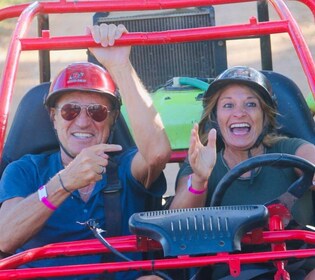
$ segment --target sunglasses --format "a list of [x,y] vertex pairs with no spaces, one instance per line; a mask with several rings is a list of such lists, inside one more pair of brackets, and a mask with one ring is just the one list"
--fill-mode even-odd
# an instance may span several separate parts
[[86,109],[87,115],[95,121],[100,122],[104,121],[107,117],[109,112],[110,112],[106,106],[99,104],[81,105],[73,103],[68,103],[66,104],[65,104],[61,107],[57,107],[55,108],[61,112],[61,114],[62,118],[67,121],[71,121],[75,119],[80,114],[82,109]]

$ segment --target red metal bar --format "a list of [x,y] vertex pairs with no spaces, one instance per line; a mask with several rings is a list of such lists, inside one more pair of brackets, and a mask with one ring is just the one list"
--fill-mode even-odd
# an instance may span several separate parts
[[174,150],[176,151],[172,151],[169,163],[176,162],[183,162],[187,156],[188,150]]
[[24,10],[20,17],[20,18],[12,35],[6,61],[4,66],[4,70],[2,78],[0,85],[0,129],[0,158],[1,160],[5,136],[10,104],[14,86],[14,84],[18,67],[18,62],[20,57],[21,49],[21,43],[19,39],[23,37],[27,32],[29,28],[31,22],[34,17],[37,13],[41,12],[41,6],[38,2],[34,2],[34,3]]
[[297,0],[300,2],[306,5],[312,12],[314,17],[315,17],[315,1],[313,0]]
[[[78,241],[58,243],[52,244],[38,248],[35,248],[7,258],[0,261],[0,276],[2,275],[2,271],[14,268],[26,263],[29,262],[45,258],[50,258],[62,255],[72,256],[75,255],[90,254],[105,253],[109,251],[97,240],[86,240],[84,241]],[[307,244],[315,244],[315,232],[300,230],[283,230],[279,231],[263,231],[259,242],[257,242],[257,237],[253,237],[251,233],[246,234],[241,243],[248,244],[268,244],[299,240]],[[124,252],[145,252],[159,249],[162,247],[157,242],[146,238],[141,238],[141,242],[133,235],[130,236],[116,237],[107,238],[108,242],[119,251]],[[241,256],[245,255],[226,254],[225,263],[230,258],[237,256],[243,263],[249,262],[253,264],[254,260],[258,262],[274,260],[279,260],[282,258],[276,253],[280,252],[281,256],[293,256],[297,258],[307,257],[311,257],[310,249],[304,250],[297,250],[294,254],[290,251],[266,252],[262,253],[261,258],[257,259],[255,254],[246,255],[244,259]],[[218,262],[219,256],[214,256],[207,260],[207,264],[213,264]],[[191,260],[195,261],[193,266],[198,266],[195,258],[191,258]],[[286,255],[290,252],[293,255]],[[180,265],[178,262],[176,265]]]
[[[168,9],[175,9],[193,7],[197,7],[235,3],[235,0],[160,0],[138,0],[126,1],[122,0],[114,1],[110,0],[96,1],[68,1],[62,0],[58,2],[40,2],[43,8],[43,12],[48,14],[77,13],[97,12],[128,11],[155,10]],[[18,17],[29,4],[20,4],[22,5],[11,6],[0,10],[0,21],[9,18]],[[238,3],[258,1],[256,0],[238,0]]]
[[251,244],[273,243],[277,243],[287,241],[301,240],[303,242],[309,244],[315,244],[315,232],[304,230],[283,230],[279,231],[263,231],[259,237],[259,238],[251,233],[246,233],[242,239],[242,243],[250,245]]
[[[290,280],[290,276],[286,269],[285,270],[285,265],[286,261],[284,260],[278,260],[273,263],[276,268],[276,273],[274,279],[277,280]],[[280,230],[284,230],[284,227],[282,217],[279,216],[281,215],[271,215],[270,219],[269,220],[269,230],[273,231]],[[274,251],[286,251],[287,247],[286,248],[286,244],[283,240],[283,242],[272,243],[271,246],[271,250]]]
[[[204,40],[251,37],[254,36],[289,32],[288,31],[288,22],[284,21],[264,22],[258,23],[255,18],[252,18],[249,24],[245,24],[224,26],[213,26],[187,29],[153,32],[136,32],[125,34],[119,39],[115,41],[115,45],[119,46],[124,45],[151,45],[166,44],[190,42]],[[77,36],[49,37],[46,36],[41,38],[25,38],[21,39],[22,45],[22,50],[52,50],[79,49],[98,46],[90,36]]]
[[[214,5],[230,4],[235,3],[235,0],[193,0],[195,1],[187,0],[166,0],[162,1],[150,0],[117,1],[113,2],[112,0],[94,1],[68,1],[62,0],[58,2],[42,2],[44,12],[48,14],[76,13],[114,11],[128,11],[151,10],[170,9],[194,7],[200,7]],[[0,21],[11,18],[18,17],[22,12],[30,3],[23,4],[6,7],[0,10]],[[315,2],[312,0],[298,0],[306,5],[312,12],[315,18]],[[254,2],[258,0],[238,0],[237,3]]]
[[[29,39],[22,39],[26,34],[31,21],[36,14],[44,11],[42,5],[38,3],[34,3],[27,8],[21,15],[16,29],[13,34],[7,59],[4,69],[3,81],[0,90],[0,145],[3,145],[8,112],[8,107],[11,100],[11,96],[20,53],[22,49],[22,45],[27,44]],[[190,257],[175,259],[155,260],[154,269],[180,268],[209,265],[217,263],[229,263],[233,260],[237,260],[241,263],[253,263],[280,260],[288,258],[302,258],[313,257],[315,253],[315,249],[304,250],[240,254],[226,254],[217,256],[197,257]],[[133,269],[137,269],[152,270],[152,265],[151,261],[139,261],[137,262],[126,262],[111,264],[90,264],[86,266],[74,266],[33,269],[29,270],[25,269],[4,270],[0,271],[0,279],[16,279],[53,276],[95,273],[101,272],[105,269],[112,272]],[[75,243],[62,243],[55,246],[51,245],[25,252],[0,261],[0,268],[18,265],[22,262],[24,263],[31,260],[63,254],[81,254],[91,252],[102,252],[106,250],[101,244],[94,243],[92,247],[88,242],[81,242]],[[314,69],[314,64],[309,51],[293,18],[288,10],[282,0],[271,0],[277,11],[282,19],[281,25],[289,21],[289,33],[298,54],[301,50],[302,54],[299,57],[306,73],[310,70]],[[301,231],[278,231],[276,232],[264,232],[262,242],[281,242],[298,239],[313,244],[315,243],[314,233]],[[124,240],[118,239],[116,247],[122,246],[118,249],[129,251],[140,250],[135,238],[129,240],[128,238]],[[166,40],[161,37],[157,38],[153,38],[151,43],[158,44],[160,40]],[[178,34],[178,40],[185,40],[186,34]],[[65,0],[58,3],[54,2],[54,4],[69,6]],[[314,91],[312,77],[308,77],[313,93]],[[235,1],[226,1],[215,1],[221,4],[231,3]],[[229,36],[236,36],[237,32],[231,29]],[[254,29],[250,23],[251,29],[247,36],[251,36]],[[196,34],[192,34],[190,40],[197,40]],[[197,35],[209,36],[206,29],[206,33]],[[208,1],[208,5],[213,5],[214,1]],[[309,75],[315,77],[314,72],[311,71]],[[217,36],[223,36],[227,36],[218,32]],[[126,36],[132,35],[139,36],[137,34],[127,34]],[[117,3],[121,4],[123,2],[118,0],[115,4]],[[44,39],[35,39],[35,42],[39,41]],[[248,241],[248,235],[243,239]],[[221,33],[228,30],[221,29]],[[194,1],[195,7],[198,1]],[[262,25],[256,23],[256,25],[261,27]],[[52,42],[57,38],[51,38]],[[3,10],[0,10],[0,20],[1,14]],[[166,41],[160,43],[168,43],[167,39]],[[237,1],[240,2],[250,2],[248,1]],[[59,9],[54,12],[61,12]],[[256,35],[263,35],[261,32]],[[125,43],[130,44],[126,39]],[[156,1],[152,2],[156,6]],[[4,146],[0,146],[1,151]],[[148,249],[143,246],[143,250]],[[212,32],[217,29],[211,29]]]
[[121,271],[138,270],[160,270],[176,268],[179,269],[195,267],[200,267],[223,263],[230,264],[228,263],[238,261],[243,264],[263,263],[273,261],[289,259],[293,257],[298,260],[301,259],[314,257],[315,253],[315,249],[304,249],[300,250],[293,250],[280,252],[261,252],[257,253],[229,254],[222,254],[213,256],[191,257],[190,256],[179,258],[169,258],[154,260],[154,263],[150,260],[142,261],[123,262],[107,263],[63,266],[49,267],[26,269],[14,269],[0,270],[0,279],[25,279],[45,277],[79,275],[94,274],[101,273],[105,271],[112,273]]
[[[0,261],[0,270],[15,268],[29,262],[45,258],[51,258],[59,256],[72,256],[92,254],[108,253],[110,251],[96,239],[94,240],[88,240],[68,242],[63,242],[52,244],[37,248],[34,248],[6,258]],[[138,239],[134,234],[129,236],[123,236],[106,238],[109,244],[119,251],[122,252],[146,252],[161,249],[161,245],[158,242],[145,238]]]
[[289,10],[283,1],[284,0],[270,0],[270,1],[279,15],[282,20],[288,20],[289,34],[297,54],[300,60],[309,85],[315,99],[315,65],[310,51],[302,35],[302,33],[297,23]]

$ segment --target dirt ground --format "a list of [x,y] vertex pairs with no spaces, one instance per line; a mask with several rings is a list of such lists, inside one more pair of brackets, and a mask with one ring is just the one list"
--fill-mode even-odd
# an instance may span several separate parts
[[[274,70],[283,74],[293,79],[298,85],[304,94],[308,94],[310,90],[305,76],[297,58],[294,48],[286,34],[280,34],[271,36],[272,42],[272,49]],[[39,83],[38,52],[24,52],[21,56],[9,117],[9,126],[11,122],[17,106],[21,98],[28,89]],[[85,26],[92,24],[92,18],[93,14],[88,13],[84,14],[50,15],[50,30],[51,36],[64,35],[80,35],[84,34]],[[247,65],[260,68],[260,60],[259,43],[257,39],[252,39],[247,41],[245,46],[240,40],[234,40],[228,43],[228,66],[239,65]],[[256,3],[244,3],[240,4],[219,5],[215,7],[216,19],[216,24],[219,25],[229,23],[248,23],[251,16],[256,16]],[[287,3],[298,23],[305,37],[307,43],[313,56],[315,53],[315,34],[314,17],[305,5],[296,1],[292,1]],[[51,53],[52,71],[52,77],[64,66],[74,61],[86,60],[86,50],[72,50],[70,51],[57,51]],[[178,164],[169,164],[166,169],[166,173],[169,187],[169,192],[173,193],[174,181],[178,168]],[[0,68],[2,74],[9,38],[9,36],[0,36]],[[36,20],[28,32],[29,36],[36,36]],[[277,18],[271,7],[270,14],[271,18]],[[0,35],[4,29],[0,21]]]

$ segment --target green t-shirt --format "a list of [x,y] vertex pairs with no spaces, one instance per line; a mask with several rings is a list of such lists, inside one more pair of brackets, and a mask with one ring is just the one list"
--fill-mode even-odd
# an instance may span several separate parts
[[[264,166],[255,172],[252,179],[250,178],[239,178],[232,183],[224,195],[222,201],[222,205],[233,205],[256,204],[264,204],[278,197],[285,192],[288,188],[298,177],[293,168],[276,168],[268,166]],[[311,191],[307,191],[302,198],[297,201],[292,210],[293,218],[300,224],[304,225],[309,224],[313,224],[313,208]],[[210,204],[211,197],[217,185],[224,175],[230,170],[223,157],[222,149],[217,156],[217,162],[209,179],[208,188],[209,188],[206,207]],[[280,140],[270,148],[266,147],[266,153],[278,153],[295,154],[298,147],[308,142],[301,139],[293,138],[288,138]],[[181,168],[177,179],[182,176],[192,173],[192,169],[187,162]]]

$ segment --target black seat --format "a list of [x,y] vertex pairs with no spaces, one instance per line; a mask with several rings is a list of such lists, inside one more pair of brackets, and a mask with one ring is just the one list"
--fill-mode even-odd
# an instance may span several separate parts
[[[292,137],[301,138],[315,145],[315,123],[313,117],[302,93],[296,83],[289,78],[281,74],[271,71],[261,71],[267,76],[271,83],[273,91],[277,98],[279,116],[277,116],[277,121],[280,126],[279,133]],[[313,208],[315,214],[315,192],[312,192]]]
[[278,108],[279,116],[278,114],[277,120],[280,126],[279,132],[290,137],[295,137],[305,139],[311,143],[315,144],[315,123],[311,113],[304,98],[302,93],[294,81],[287,77],[283,75],[276,72],[270,71],[262,71],[268,78],[272,84],[272,88],[277,98]]
[[[48,92],[50,83],[46,82],[38,85],[29,90],[22,99],[18,107],[16,112],[4,146],[2,160],[0,166],[0,176],[2,175],[3,171],[8,164],[26,154],[36,154],[55,150],[59,149],[59,144],[47,111],[43,103],[44,97]],[[134,141],[122,116],[120,115],[116,124],[111,142],[119,144],[123,146],[123,149],[134,145]]]

